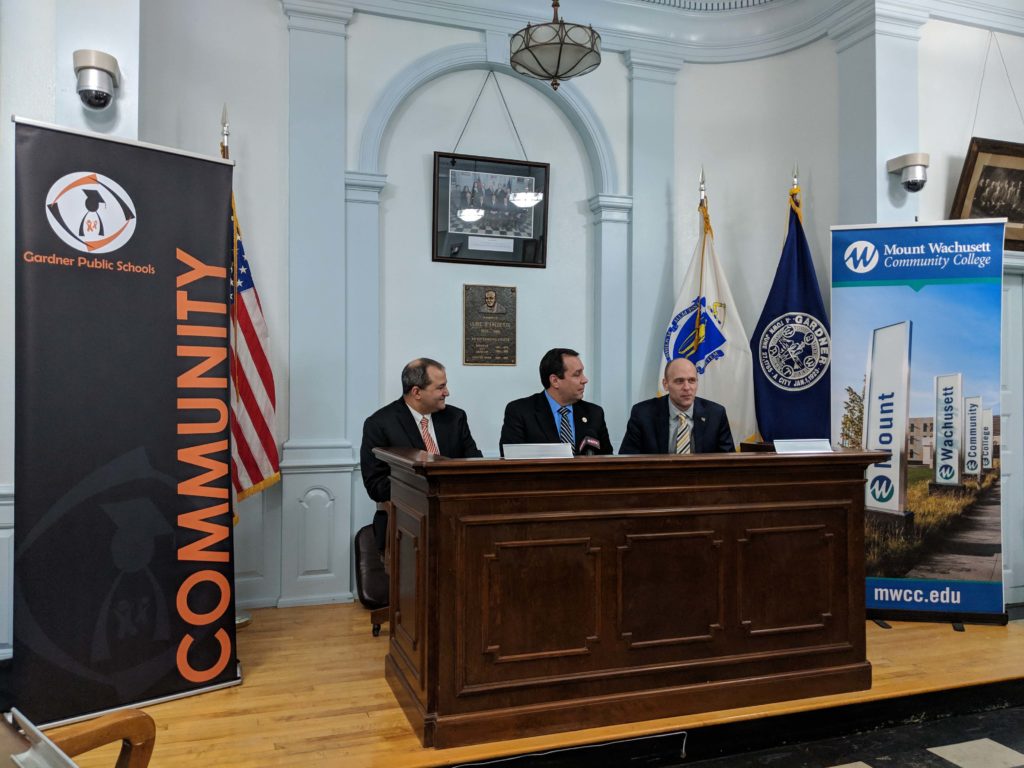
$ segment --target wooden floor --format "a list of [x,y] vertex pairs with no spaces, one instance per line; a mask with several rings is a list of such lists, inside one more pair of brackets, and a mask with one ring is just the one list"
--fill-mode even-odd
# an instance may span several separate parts
[[[324,766],[350,768],[442,765],[685,729],[857,702],[863,702],[970,685],[1024,678],[1024,621],[1002,627],[968,625],[964,633],[954,632],[949,624],[894,623],[889,631],[868,622],[868,656],[874,671],[874,687],[868,691],[614,726],[444,750],[423,749],[414,735],[383,677],[383,660],[387,644],[386,629],[380,638],[371,637],[366,611],[356,604],[255,610],[252,624],[238,633],[238,645],[245,682],[240,686],[147,707],[157,724],[157,744],[151,765],[155,768],[191,768],[196,765],[250,768],[273,766]],[[83,768],[110,768],[115,762],[114,748],[105,748],[77,758]]]

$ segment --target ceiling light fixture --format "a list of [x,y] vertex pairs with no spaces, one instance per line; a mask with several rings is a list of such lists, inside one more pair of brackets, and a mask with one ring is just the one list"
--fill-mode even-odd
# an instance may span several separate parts
[[601,63],[601,36],[590,26],[568,23],[558,17],[559,0],[552,0],[553,18],[551,22],[527,26],[512,35],[510,42],[510,65],[516,72],[539,79],[550,80],[553,89],[557,90],[559,82],[588,73]]

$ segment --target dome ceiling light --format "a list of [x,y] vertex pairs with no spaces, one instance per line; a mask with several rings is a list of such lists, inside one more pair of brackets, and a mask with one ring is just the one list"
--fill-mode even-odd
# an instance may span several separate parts
[[553,89],[557,90],[559,82],[591,72],[601,63],[600,36],[591,26],[567,23],[558,16],[559,0],[552,0],[553,18],[551,22],[527,26],[513,34],[510,40],[510,65],[517,73],[544,80],[549,80]]

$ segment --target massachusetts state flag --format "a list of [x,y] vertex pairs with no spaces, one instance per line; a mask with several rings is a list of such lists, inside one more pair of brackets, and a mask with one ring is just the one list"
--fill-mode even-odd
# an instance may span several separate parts
[[268,332],[257,291],[254,284],[250,266],[246,258],[234,205],[232,200],[233,237],[236,282],[232,307],[231,420],[232,443],[231,460],[231,477],[236,499],[240,501],[280,481],[279,457],[275,433],[275,417],[276,399],[273,374],[268,357]]
[[791,188],[788,232],[773,284],[750,342],[754,363],[753,381],[756,398],[757,421],[764,440],[808,438],[830,438],[830,365],[831,349],[830,330],[803,227],[798,186]]
[[685,357],[693,362],[698,372],[698,395],[719,403],[725,407],[735,444],[755,438],[757,434],[751,378],[751,358],[746,335],[714,250],[714,240],[705,197],[699,205],[703,225],[695,251],[685,277],[663,340],[663,352],[658,379],[660,385],[666,363],[678,357]]

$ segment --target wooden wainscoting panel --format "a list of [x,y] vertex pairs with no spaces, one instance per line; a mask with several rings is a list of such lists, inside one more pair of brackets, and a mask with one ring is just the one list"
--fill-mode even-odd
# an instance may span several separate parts
[[592,546],[590,537],[496,541],[491,551],[482,553],[484,562],[482,631],[483,653],[489,655],[492,663],[524,662],[588,654],[600,631],[601,602],[600,597],[600,548]]
[[[626,535],[624,544],[618,547],[617,621],[620,636],[630,649],[709,642],[723,629],[725,604],[723,597],[724,568],[721,533],[710,530],[676,530]],[[656,590],[642,585],[661,585]]]

